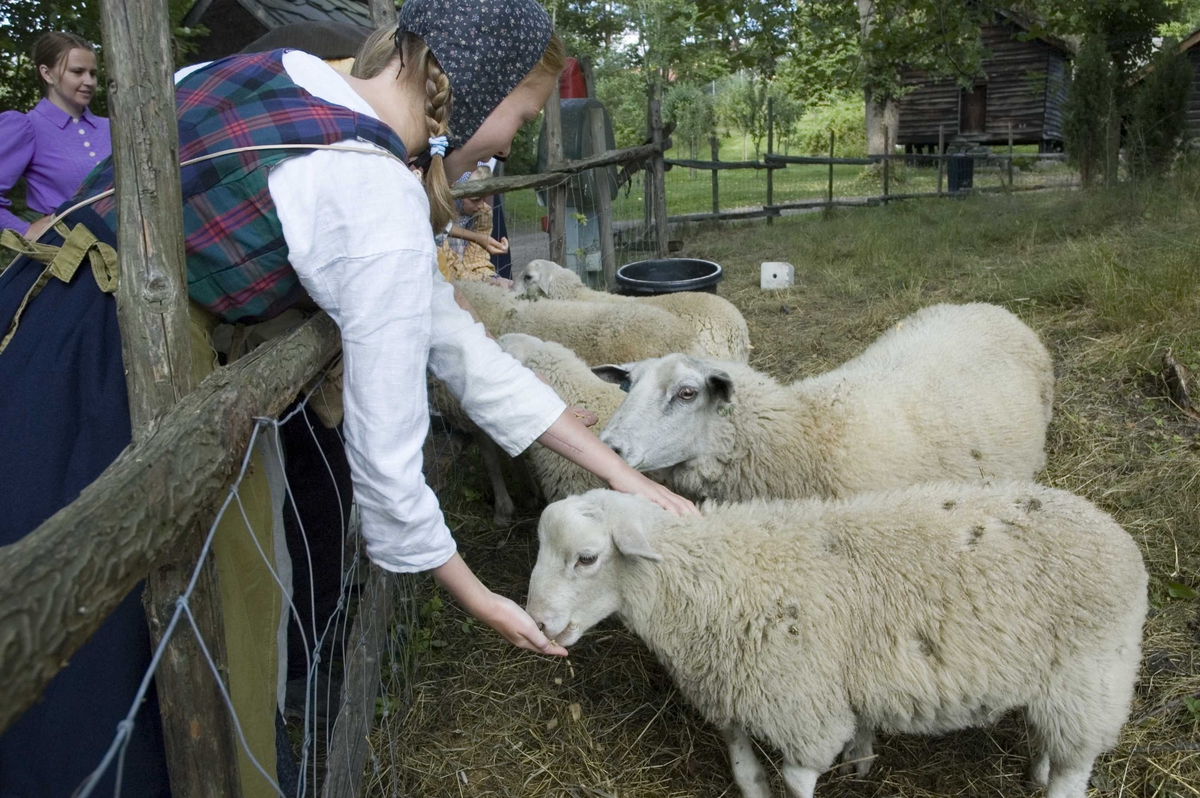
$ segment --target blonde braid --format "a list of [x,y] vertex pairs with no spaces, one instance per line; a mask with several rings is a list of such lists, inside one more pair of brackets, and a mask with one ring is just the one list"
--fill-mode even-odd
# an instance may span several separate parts
[[[416,70],[417,75],[424,74],[426,95],[425,108],[426,124],[429,138],[448,135],[452,97],[449,79],[429,48],[422,44],[423,50],[416,59],[422,65]],[[425,186],[430,205],[431,223],[435,231],[441,232],[455,216],[455,207],[446,175],[442,156],[434,155],[424,177]]]

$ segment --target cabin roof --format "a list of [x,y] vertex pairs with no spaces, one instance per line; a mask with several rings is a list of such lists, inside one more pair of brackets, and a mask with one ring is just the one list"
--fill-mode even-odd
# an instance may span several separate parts
[[1030,33],[1037,39],[1055,48],[1068,55],[1075,55],[1078,50],[1078,44],[1070,40],[1052,35],[1041,29],[1041,25],[1035,20],[1011,9],[999,9],[998,14],[1007,21],[1015,25],[1025,32]]

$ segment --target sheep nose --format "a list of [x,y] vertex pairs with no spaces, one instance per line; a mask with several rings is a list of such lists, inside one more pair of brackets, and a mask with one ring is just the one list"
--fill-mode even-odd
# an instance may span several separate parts
[[621,447],[614,445],[609,445],[613,452],[619,456],[623,457],[623,453]]
[[538,630],[544,633],[545,631],[545,626],[544,622],[537,622],[537,626]]

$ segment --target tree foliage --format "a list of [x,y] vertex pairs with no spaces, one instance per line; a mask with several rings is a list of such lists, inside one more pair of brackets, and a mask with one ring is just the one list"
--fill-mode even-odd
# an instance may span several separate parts
[[[57,30],[74,33],[95,44],[101,71],[101,80],[90,108],[99,115],[107,115],[107,87],[103,79],[103,65],[104,57],[98,0],[0,0],[0,18],[4,23],[0,28],[0,111],[13,110],[27,111],[39,100],[40,90],[31,58],[32,46],[44,32]],[[181,65],[192,50],[192,41],[208,33],[203,29],[189,29],[181,26],[182,19],[191,5],[191,0],[169,0],[169,12],[174,34],[177,63]]]
[[690,158],[696,159],[698,153],[716,131],[716,120],[713,99],[708,93],[694,86],[685,84],[672,87],[666,97],[663,108],[665,119],[675,123],[674,139],[685,144]]
[[1105,38],[1100,34],[1093,34],[1086,37],[1074,63],[1073,73],[1063,120],[1063,130],[1070,163],[1080,171],[1083,184],[1088,187],[1100,173],[1110,172],[1116,167],[1112,151],[1112,127],[1116,122],[1117,114],[1115,94],[1117,83],[1117,70],[1106,50]]
[[1138,84],[1133,101],[1127,128],[1128,167],[1134,177],[1148,177],[1161,175],[1167,172],[1186,142],[1189,100],[1192,92],[1193,68],[1187,55],[1178,52],[1178,41],[1166,40],[1151,62],[1152,68]]

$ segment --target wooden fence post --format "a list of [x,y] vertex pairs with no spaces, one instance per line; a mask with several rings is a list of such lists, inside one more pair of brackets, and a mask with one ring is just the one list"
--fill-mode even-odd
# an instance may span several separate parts
[[369,747],[368,737],[374,723],[380,680],[381,663],[395,608],[396,575],[367,562],[368,575],[348,641],[350,649],[345,658],[343,697],[337,711],[326,763],[326,773],[322,794],[323,798],[357,798],[360,794],[360,782]]
[[[108,65],[117,205],[119,274],[118,313],[135,448],[148,439],[161,417],[194,388],[186,285],[178,138],[172,70],[173,50],[166,3],[154,0],[101,0],[101,20]],[[155,674],[172,792],[178,798],[242,795],[233,725],[216,682],[191,631],[184,625],[173,635]],[[143,601],[153,642],[158,644],[195,567],[202,530],[199,524],[180,537],[191,542],[178,561],[150,569]],[[224,632],[214,560],[208,557],[201,567],[201,577],[190,599],[192,615],[219,670],[226,667]]]
[[1014,148],[1013,125],[1011,121],[1008,124],[1008,163],[1007,167],[1008,177],[1008,187],[1011,191],[1013,187],[1014,167],[1013,161],[1014,153]]
[[[712,190],[712,210],[713,214],[719,214],[719,170],[715,168],[711,170]],[[711,156],[713,162],[716,163],[720,161],[720,146],[718,137],[714,135],[710,138]]]
[[[611,196],[610,167],[605,166],[592,170],[594,195],[595,197],[603,281],[604,290],[613,291],[616,286],[616,263],[611,214]],[[603,108],[593,108],[588,111],[593,147],[593,154],[597,155],[606,151],[607,140]]]
[[[773,154],[774,138],[774,97],[768,97],[767,114],[767,155]],[[767,168],[766,206],[770,208],[774,203],[773,190],[773,181],[774,169]],[[772,216],[767,216],[767,226],[773,225],[773,220]]]
[[587,56],[581,56],[578,60],[585,86],[586,97],[597,99],[593,63],[591,57]]
[[830,133],[830,144],[829,155],[831,162],[829,165],[828,184],[826,213],[831,214],[833,209],[834,191],[834,165],[831,160],[835,157],[835,133],[831,128]]
[[[565,267],[567,265],[566,256],[565,226],[567,191],[566,184],[547,189],[549,248],[550,260]],[[557,80],[555,81],[553,91],[545,106],[545,118],[547,149],[547,166],[550,170],[563,162],[563,134],[562,130],[560,94]]]
[[369,6],[370,21],[373,28],[378,28],[397,24],[397,10],[394,0],[368,0]]
[[[665,167],[663,154],[661,150],[652,155],[648,163],[647,178],[654,188],[653,195],[654,238],[657,257],[666,257],[669,251],[668,238],[667,204],[665,190]],[[661,114],[661,105],[656,92],[652,87],[648,108],[648,125],[653,143],[660,148],[663,143],[663,132]]]
[[886,205],[890,189],[890,168],[891,158],[890,133],[888,124],[883,124],[884,142],[883,181],[883,201]]
[[938,161],[937,159],[938,171],[938,183],[937,193],[940,198],[943,193],[943,180],[945,168],[945,129],[944,125],[939,125]]

